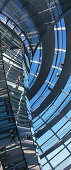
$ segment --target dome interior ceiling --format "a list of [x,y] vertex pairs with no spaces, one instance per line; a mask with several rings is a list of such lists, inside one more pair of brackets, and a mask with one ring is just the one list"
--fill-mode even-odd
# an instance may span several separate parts
[[[24,50],[24,52],[28,57],[25,62],[29,71],[29,96],[30,104],[32,119],[34,134],[36,143],[37,143],[39,155],[41,160],[41,164],[44,170],[46,169],[54,169],[56,170],[63,167],[63,169],[70,164],[71,153],[70,148],[70,142],[71,134],[70,130],[71,116],[70,118],[71,110],[71,62],[70,64],[71,58],[71,38],[70,40],[71,32],[71,1],[67,0],[25,0],[1,0],[0,4],[0,35],[2,39],[3,46],[9,50],[6,54],[12,49],[14,50],[13,53],[16,52],[13,48]],[[9,44],[10,40],[12,43]],[[20,54],[21,57],[21,51]],[[12,37],[12,41],[11,40]]]

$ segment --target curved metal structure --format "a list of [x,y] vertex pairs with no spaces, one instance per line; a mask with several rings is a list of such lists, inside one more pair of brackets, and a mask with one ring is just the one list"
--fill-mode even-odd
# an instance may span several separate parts
[[[66,169],[71,168],[71,162],[70,164],[71,156],[71,116],[70,118],[71,112],[71,64],[70,60],[71,56],[71,37],[70,39],[71,31],[71,4],[70,0],[9,0],[1,0],[0,3],[0,126],[2,126],[0,136],[1,140],[0,144],[1,154],[1,160],[2,164],[5,169],[31,169],[35,170],[39,169],[48,170],[48,169],[55,170],[61,169],[62,170]],[[7,147],[9,155],[12,157],[13,152],[10,140],[11,136],[12,138],[11,130],[13,130],[15,134],[15,138],[17,138],[17,142],[15,142],[14,147],[15,149],[19,147],[20,149],[21,160],[12,161],[10,162],[5,161],[5,158],[2,159],[3,152],[7,151]],[[40,159],[40,167],[37,159],[37,155],[33,153],[32,159],[30,154],[33,149],[36,153],[35,145],[33,143],[33,138],[37,146],[37,148]],[[29,136],[29,140],[25,138]],[[11,148],[12,152],[9,152]],[[27,147],[32,149],[27,149]],[[29,156],[27,156],[29,152]]]

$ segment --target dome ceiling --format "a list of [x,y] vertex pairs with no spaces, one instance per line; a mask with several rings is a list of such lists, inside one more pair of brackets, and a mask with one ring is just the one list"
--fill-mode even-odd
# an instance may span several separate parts
[[[64,168],[70,164],[70,136],[71,138],[70,129],[70,124],[71,120],[70,116],[71,110],[70,112],[71,106],[71,86],[70,88],[71,80],[71,65],[70,61],[71,57],[71,37],[70,39],[71,33],[71,1],[67,0],[27,0],[6,0],[8,1],[1,0],[0,11],[0,25],[4,25],[5,29],[9,28],[12,32],[16,33],[19,39],[21,45],[20,49],[21,48],[28,57],[26,61],[27,68],[30,74],[29,77],[29,97],[31,108],[32,121],[33,125],[35,140],[37,144],[40,158],[43,169],[53,169]],[[13,45],[9,48],[13,48]],[[17,43],[16,46],[17,49]]]

